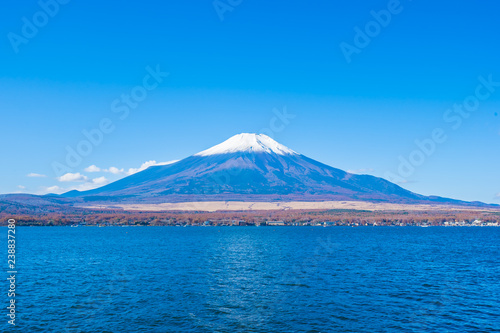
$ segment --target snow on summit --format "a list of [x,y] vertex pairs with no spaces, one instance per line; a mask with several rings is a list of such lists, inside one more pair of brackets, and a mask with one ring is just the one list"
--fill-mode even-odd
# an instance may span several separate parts
[[205,156],[243,152],[259,152],[274,153],[280,155],[297,155],[296,152],[277,142],[268,136],[261,134],[242,133],[234,136],[225,141],[220,144],[199,153],[195,154],[195,156]]

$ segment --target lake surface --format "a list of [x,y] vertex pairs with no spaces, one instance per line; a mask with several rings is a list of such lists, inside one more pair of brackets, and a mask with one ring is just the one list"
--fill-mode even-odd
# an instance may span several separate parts
[[[8,318],[2,313],[0,330],[26,332],[500,332],[500,228],[338,227],[105,227],[17,227],[17,264],[18,268],[17,293],[18,317],[15,331],[6,324]],[[6,228],[2,228],[2,240],[7,244]],[[8,290],[6,281],[2,288]]]

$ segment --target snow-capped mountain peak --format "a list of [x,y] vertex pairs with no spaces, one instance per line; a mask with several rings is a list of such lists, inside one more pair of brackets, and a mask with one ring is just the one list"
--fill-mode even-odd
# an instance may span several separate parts
[[195,156],[205,156],[227,154],[239,152],[274,153],[280,155],[298,155],[296,152],[285,146],[277,142],[268,136],[261,134],[242,133],[234,136],[225,141],[220,144],[199,153],[195,154]]

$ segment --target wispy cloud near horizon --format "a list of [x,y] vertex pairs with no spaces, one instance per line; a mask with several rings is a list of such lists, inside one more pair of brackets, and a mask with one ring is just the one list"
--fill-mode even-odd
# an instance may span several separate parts
[[80,182],[85,181],[89,178],[87,176],[83,175],[80,173],[67,173],[62,176],[57,178],[58,181],[63,182]]
[[100,172],[101,170],[101,168],[100,168],[95,165],[92,165],[84,169],[85,172]]
[[30,173],[26,175],[28,176],[26,177],[37,178],[43,178],[47,177],[47,176],[43,174],[34,173]]

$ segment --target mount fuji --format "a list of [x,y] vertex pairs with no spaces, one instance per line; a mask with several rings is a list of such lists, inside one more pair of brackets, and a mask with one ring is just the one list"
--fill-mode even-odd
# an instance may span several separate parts
[[152,166],[145,170],[99,188],[85,192],[71,191],[61,196],[71,198],[82,198],[86,201],[103,201],[149,203],[207,201],[346,201],[363,201],[414,204],[433,204],[476,205],[480,203],[469,203],[451,199],[424,196],[414,193],[384,179],[368,175],[356,175],[337,169],[314,160],[296,152],[265,135],[243,133],[232,137],[220,144],[169,165]]

